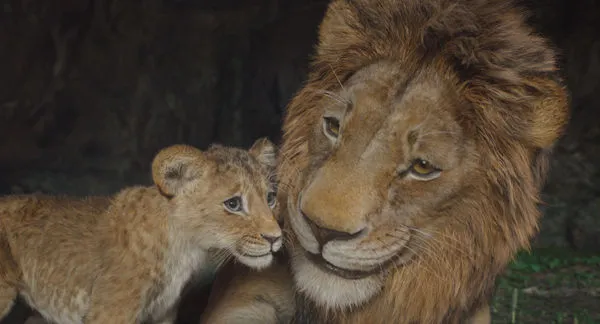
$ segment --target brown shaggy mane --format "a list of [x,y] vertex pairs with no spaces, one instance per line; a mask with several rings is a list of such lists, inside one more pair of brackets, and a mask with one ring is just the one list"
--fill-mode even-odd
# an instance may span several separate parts
[[[425,68],[435,68],[441,75],[456,78],[464,104],[459,109],[457,119],[468,136],[475,139],[484,164],[489,170],[485,175],[485,195],[492,197],[479,213],[486,213],[485,220],[465,221],[461,229],[473,236],[464,240],[472,245],[473,261],[455,266],[463,273],[451,275],[460,282],[453,284],[440,283],[426,274],[414,275],[404,282],[398,281],[383,291],[389,296],[377,300],[379,307],[368,304],[355,309],[327,313],[298,292],[296,323],[360,323],[354,315],[366,312],[377,318],[386,315],[391,324],[395,318],[405,318],[407,323],[457,323],[469,316],[479,307],[486,304],[493,292],[495,280],[518,249],[528,248],[531,237],[535,234],[540,214],[537,206],[551,150],[567,124],[569,112],[568,96],[557,68],[556,50],[525,23],[526,13],[508,0],[332,0],[320,28],[319,41],[306,85],[291,101],[286,112],[279,170],[280,181],[288,192],[295,190],[298,174],[310,162],[307,143],[312,131],[307,125],[314,125],[320,117],[319,91],[335,91],[358,70],[381,60],[394,62],[409,74],[417,75]],[[452,253],[443,249],[438,253]],[[409,275],[401,272],[399,278]],[[282,189],[282,202],[286,199]]]

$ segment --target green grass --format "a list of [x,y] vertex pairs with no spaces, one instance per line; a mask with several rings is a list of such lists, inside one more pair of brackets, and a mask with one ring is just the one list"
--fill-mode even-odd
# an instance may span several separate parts
[[600,323],[600,255],[595,255],[564,249],[551,248],[553,249],[537,249],[530,252],[521,252],[508,268],[504,276],[499,279],[498,286],[492,307],[492,323],[520,323],[554,323],[558,324],[575,323],[581,324]]

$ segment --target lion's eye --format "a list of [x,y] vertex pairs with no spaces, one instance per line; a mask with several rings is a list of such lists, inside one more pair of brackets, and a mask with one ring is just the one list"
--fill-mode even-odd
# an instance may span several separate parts
[[273,208],[275,206],[276,202],[276,193],[274,192],[269,192],[267,195],[267,202],[270,208]]
[[331,137],[335,139],[339,136],[340,126],[339,120],[333,117],[324,117],[324,129],[326,134]]
[[411,166],[410,170],[412,174],[418,178],[425,179],[423,180],[428,180],[432,179],[436,177],[440,174],[440,169],[437,168],[429,162],[425,160],[421,159],[416,159]]
[[225,201],[224,202],[223,204],[226,209],[234,213],[241,212],[243,208],[242,205],[242,198],[238,196],[229,199]]

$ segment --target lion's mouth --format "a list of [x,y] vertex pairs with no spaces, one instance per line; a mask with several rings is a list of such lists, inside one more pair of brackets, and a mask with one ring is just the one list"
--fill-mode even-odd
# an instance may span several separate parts
[[257,259],[264,258],[270,256],[274,252],[270,251],[267,251],[263,253],[260,253],[263,251],[249,251],[241,247],[237,247],[232,251],[231,251],[234,255],[238,255],[244,257],[253,259]]
[[393,264],[397,267],[401,266],[405,264],[414,257],[414,253],[403,251],[385,262],[378,265],[369,270],[353,270],[341,268],[334,265],[323,258],[321,254],[314,254],[304,250],[304,252],[308,260],[323,270],[329,272],[345,279],[354,280],[362,279],[368,277],[385,273]]
[[380,273],[380,269],[379,268],[367,271],[351,270],[338,267],[332,264],[323,258],[321,254],[314,254],[304,250],[306,256],[311,262],[315,264],[323,270],[331,273],[340,277],[351,280],[356,280],[371,276]]
[[242,257],[243,256],[251,258],[260,258],[268,256],[272,254],[271,252],[266,252],[268,253],[258,254],[241,253]]
[[[364,233],[356,237],[327,240],[316,225],[310,221],[305,214],[290,202],[294,200],[288,197],[288,202],[293,212],[290,216],[290,225],[296,239],[300,242],[299,247],[306,259],[323,271],[342,278],[352,280],[357,280],[372,276],[385,274],[392,265],[396,267],[403,264],[409,260],[413,254],[407,246],[412,237],[412,233],[408,227],[402,227],[403,230],[380,229],[377,233],[371,235],[385,236],[380,242],[384,246],[373,255],[369,255],[369,251],[375,252],[372,247],[361,247],[361,241],[370,233]],[[357,255],[344,257],[344,254],[350,253],[355,250]],[[301,193],[297,199],[297,207],[301,202]],[[328,245],[328,243],[335,241],[334,245]]]

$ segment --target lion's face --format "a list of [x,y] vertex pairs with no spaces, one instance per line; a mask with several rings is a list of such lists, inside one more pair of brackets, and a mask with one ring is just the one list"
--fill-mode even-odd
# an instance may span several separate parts
[[[427,253],[428,240],[437,234],[449,217],[460,217],[460,204],[464,202],[455,196],[470,185],[470,179],[478,176],[477,155],[472,141],[468,139],[456,119],[455,110],[461,105],[455,86],[434,74],[425,72],[411,80],[391,64],[380,62],[359,71],[328,99],[323,100],[319,119],[311,126],[313,130],[308,140],[310,161],[302,173],[297,194],[288,197],[290,223],[304,252],[297,255],[294,262],[306,264],[299,268],[315,268],[296,271],[296,276],[335,277],[335,281],[346,281],[357,284],[363,282],[367,288],[360,292],[354,288],[351,295],[343,298],[351,304],[377,291],[379,278],[390,268],[409,262],[414,255]],[[315,294],[334,303],[344,303],[331,297]],[[454,209],[454,214],[445,213],[450,209]]]
[[201,244],[207,247],[227,250],[241,262],[250,267],[261,269],[269,265],[273,259],[272,253],[277,251],[282,247],[281,230],[272,212],[276,202],[274,188],[267,180],[267,175],[261,173],[251,174],[243,166],[229,165],[218,165],[216,171],[208,179],[200,180],[190,186],[189,191],[184,193],[177,203],[183,229],[201,240]]
[[558,139],[568,119],[567,95],[557,74],[553,51],[525,25],[524,17],[504,1],[458,1],[332,0],[319,29],[319,40],[307,83],[295,96],[287,107],[278,176],[282,183],[281,202],[285,204],[286,227],[291,228],[289,246],[295,283],[306,316],[317,306],[322,321],[343,323],[386,322],[392,317],[401,322],[437,323],[458,321],[486,302],[493,290],[493,282],[518,250],[527,246],[537,229],[539,193],[553,143]]
[[[178,182],[171,199],[174,206],[173,225],[181,238],[207,249],[218,249],[229,252],[241,262],[250,267],[260,269],[270,265],[273,259],[273,254],[282,247],[282,232],[273,212],[277,205],[274,184],[271,178],[274,168],[275,157],[273,144],[265,140],[260,140],[248,151],[230,147],[214,146],[204,153],[194,149],[186,154],[178,152],[171,156],[170,166],[166,167],[165,178],[172,183]],[[158,185],[162,189],[169,186]]]

